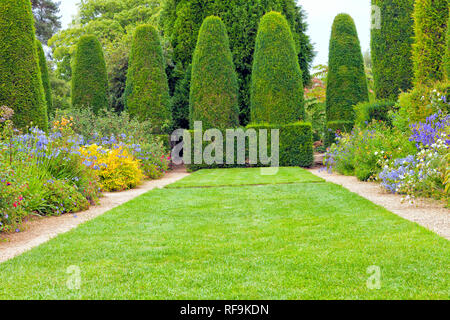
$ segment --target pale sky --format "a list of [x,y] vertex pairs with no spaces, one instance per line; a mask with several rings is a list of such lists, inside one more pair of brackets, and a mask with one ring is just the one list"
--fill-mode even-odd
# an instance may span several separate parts
[[[370,17],[371,13],[369,0],[298,0],[298,3],[302,5],[308,16],[307,20],[309,27],[308,32],[315,46],[315,50],[317,54],[314,64],[326,64],[328,60],[328,48],[331,31],[331,27],[335,16],[340,13],[347,13],[351,15],[355,21],[363,52],[369,49],[370,43]],[[79,0],[61,0],[60,12],[62,19],[63,28],[66,28],[72,20],[72,16],[76,14],[77,10],[76,4],[80,2]]]

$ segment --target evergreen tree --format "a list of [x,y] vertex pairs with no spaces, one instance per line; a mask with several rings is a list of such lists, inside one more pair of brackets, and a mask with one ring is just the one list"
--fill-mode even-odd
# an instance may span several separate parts
[[41,75],[42,82],[45,96],[47,114],[49,115],[53,113],[53,105],[51,88],[47,63],[42,45],[40,41],[36,40],[36,44],[39,58],[39,63]]
[[60,16],[58,16],[59,10],[59,3],[52,0],[31,0],[33,13],[34,14],[35,22],[36,36],[42,43],[46,44],[49,39],[61,28]]
[[13,119],[15,126],[19,128],[24,128],[32,123],[44,130],[47,130],[48,123],[45,99],[39,65],[39,61],[35,38],[35,32],[30,0],[0,0],[0,105],[5,105],[13,109],[15,113]]
[[73,63],[72,90],[72,104],[74,108],[88,108],[92,109],[94,113],[98,113],[102,109],[109,107],[108,100],[108,83],[106,67],[102,48],[100,43],[96,36],[92,35],[86,35],[81,37],[77,45]]
[[279,12],[271,12],[263,16],[260,23],[256,40],[251,87],[251,120],[255,123],[286,124],[293,123],[304,119],[305,114],[304,105],[304,97],[302,75],[296,53],[295,45],[289,25],[286,19]]
[[229,45],[229,41],[225,26],[220,18],[213,16],[209,16],[203,23],[200,29],[196,48],[194,52],[192,67],[192,75],[190,93],[190,123],[192,129],[194,121],[202,121],[204,128],[214,128],[225,129],[239,126],[238,88],[237,77],[235,70]]

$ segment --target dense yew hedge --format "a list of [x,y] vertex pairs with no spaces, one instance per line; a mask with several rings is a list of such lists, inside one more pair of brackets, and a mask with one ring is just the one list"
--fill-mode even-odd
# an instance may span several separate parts
[[80,38],[77,45],[73,63],[72,88],[72,105],[76,108],[91,108],[96,115],[101,109],[108,108],[108,84],[106,67],[102,47],[96,36],[92,35],[85,35]]
[[165,63],[159,35],[153,26],[149,25],[143,25],[136,28],[135,32],[130,56],[125,95],[126,106],[131,116],[137,117],[141,121],[148,120],[152,123],[155,133],[168,133],[171,125],[171,112],[169,92],[167,78],[165,71]]
[[287,21],[279,12],[269,12],[261,20],[256,40],[251,87],[251,119],[253,123],[289,124],[304,119],[305,114],[304,105],[304,96],[302,79],[302,75],[296,54],[294,41]]
[[447,26],[449,15],[449,9],[448,0],[416,0],[414,13],[415,27],[415,42],[413,45],[413,55],[415,79],[417,84],[421,83],[425,84],[439,81],[444,79],[444,58],[447,44],[446,41]]
[[450,80],[450,15],[449,18],[447,28],[447,33],[446,38],[447,36],[447,42],[446,53],[444,63],[444,67],[446,75],[446,79],[449,80]]
[[47,130],[48,124],[46,106],[39,65],[39,60],[36,47],[34,23],[30,0],[0,0],[0,106],[5,105],[12,108],[15,114],[13,119],[16,127],[21,128],[28,126],[31,122],[42,129]]
[[190,123],[192,129],[194,121],[202,121],[204,129],[215,128],[224,129],[237,127],[239,123],[238,89],[237,76],[235,70],[229,45],[229,41],[225,26],[219,17],[209,16],[203,23],[200,29],[197,45],[193,56],[191,86],[190,91]]
[[[327,122],[344,122],[346,126],[354,121],[354,105],[369,100],[367,82],[365,73],[362,53],[355,25],[353,20],[348,14],[339,14],[335,19],[333,24],[330,42],[329,53],[329,66],[327,92],[326,102],[327,106]],[[337,126],[333,124],[327,128],[332,130]]]
[[384,101],[380,100],[373,102],[364,102],[359,104],[355,106],[356,118],[356,124],[363,127],[370,123],[374,120],[378,121],[382,121],[391,126],[391,119],[389,116],[389,111],[393,110],[396,102],[392,101]]
[[401,91],[406,91],[412,88],[413,72],[413,67],[411,62],[412,54],[412,47],[414,32],[414,22],[412,15],[414,8],[414,0],[372,0],[372,5],[378,6],[381,10],[381,28],[372,27],[371,34],[371,53],[376,96],[379,99],[385,99],[396,100]]
[[36,40],[36,44],[38,53],[41,76],[45,97],[47,109],[47,113],[48,115],[53,114],[53,105],[51,87],[50,83],[48,70],[47,61],[45,57],[45,53],[43,49],[42,45],[40,41]]

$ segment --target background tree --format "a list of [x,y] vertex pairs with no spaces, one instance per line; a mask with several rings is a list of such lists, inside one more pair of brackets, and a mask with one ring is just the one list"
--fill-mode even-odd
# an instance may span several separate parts
[[45,99],[41,76],[39,66],[35,37],[35,30],[30,0],[0,0],[0,105],[5,105],[13,109],[15,113],[13,120],[16,127],[20,128],[24,128],[32,123],[38,126],[43,130],[47,130],[48,124]]
[[143,25],[136,28],[130,56],[127,80],[126,84],[125,95],[126,106],[131,116],[137,117],[140,121],[150,121],[154,127],[155,133],[166,133],[170,128],[171,116],[170,101],[167,78],[165,71],[165,64],[159,36],[155,28],[150,25]]
[[412,87],[413,71],[411,60],[412,54],[412,47],[414,32],[412,13],[414,8],[414,0],[372,0],[372,5],[378,6],[381,10],[381,28],[372,28],[371,33],[371,50],[376,97],[379,99],[386,99],[396,101],[401,91],[407,91]]
[[449,18],[447,28],[447,36],[446,34],[447,44],[446,53],[444,62],[444,66],[446,74],[447,80],[450,80],[450,15]]
[[218,128],[223,129],[237,127],[239,123],[238,88],[237,78],[229,45],[229,41],[225,26],[219,17],[211,16],[205,19],[200,29],[196,48],[193,55],[192,72],[190,95],[190,115],[191,129],[194,121],[203,121],[203,128]]
[[295,46],[294,40],[287,20],[279,12],[270,12],[263,16],[260,23],[256,40],[251,87],[251,120],[255,123],[286,124],[297,122],[305,119],[303,81]]
[[73,65],[72,92],[72,106],[75,108],[90,108],[94,113],[98,113],[101,109],[108,108],[108,84],[106,68],[102,47],[96,36],[92,35],[86,35],[81,37],[77,45],[76,52],[74,56]]
[[353,20],[348,14],[339,14],[335,19],[332,28],[329,50],[329,68],[327,86],[327,121],[345,121],[354,122],[354,113],[353,106],[361,102],[368,101],[368,91],[363,58],[356,28]]
[[49,76],[47,61],[45,57],[45,54],[42,45],[40,41],[36,40],[37,54],[38,52],[40,70],[43,87],[45,96],[47,113],[48,115],[53,114],[53,105],[51,87],[50,83]]
[[444,66],[443,59],[445,55],[446,47],[446,40],[447,24],[449,16],[449,9],[448,0],[416,0],[415,4],[414,15],[415,42],[413,45],[413,56],[415,76],[415,82],[426,84],[432,82],[443,80],[444,76]]
[[182,80],[177,82],[175,90],[172,99],[171,105],[172,107],[173,125],[175,129],[183,128],[184,129],[189,129],[189,105],[190,87],[191,79],[192,67],[193,66],[189,65]]
[[60,2],[56,2],[53,0],[31,0],[33,13],[34,14],[36,35],[39,40],[44,44],[47,44],[47,42],[61,27],[60,16],[58,15],[60,11],[59,8]]

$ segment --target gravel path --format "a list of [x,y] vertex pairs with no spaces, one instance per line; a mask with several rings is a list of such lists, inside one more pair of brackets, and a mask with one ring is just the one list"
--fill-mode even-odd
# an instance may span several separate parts
[[55,237],[59,234],[67,232],[85,222],[93,219],[112,209],[133,199],[155,188],[162,188],[169,184],[173,183],[189,175],[184,169],[179,168],[166,174],[162,179],[158,180],[146,181],[142,185],[135,189],[117,193],[104,193],[104,197],[102,197],[98,206],[91,207],[89,210],[75,214],[68,214],[57,217],[53,217],[37,218],[25,224],[25,230],[24,232],[0,236],[0,263],[19,255]]
[[390,194],[383,190],[381,186],[377,183],[371,182],[364,182],[358,181],[356,177],[352,177],[335,174],[330,174],[325,170],[315,169],[308,170],[318,176],[323,178],[327,181],[340,185],[351,191],[392,212],[410,221],[415,222],[449,240],[450,240],[450,210],[445,208],[441,204],[436,201],[430,200],[418,200],[413,205],[401,202],[402,196]]

